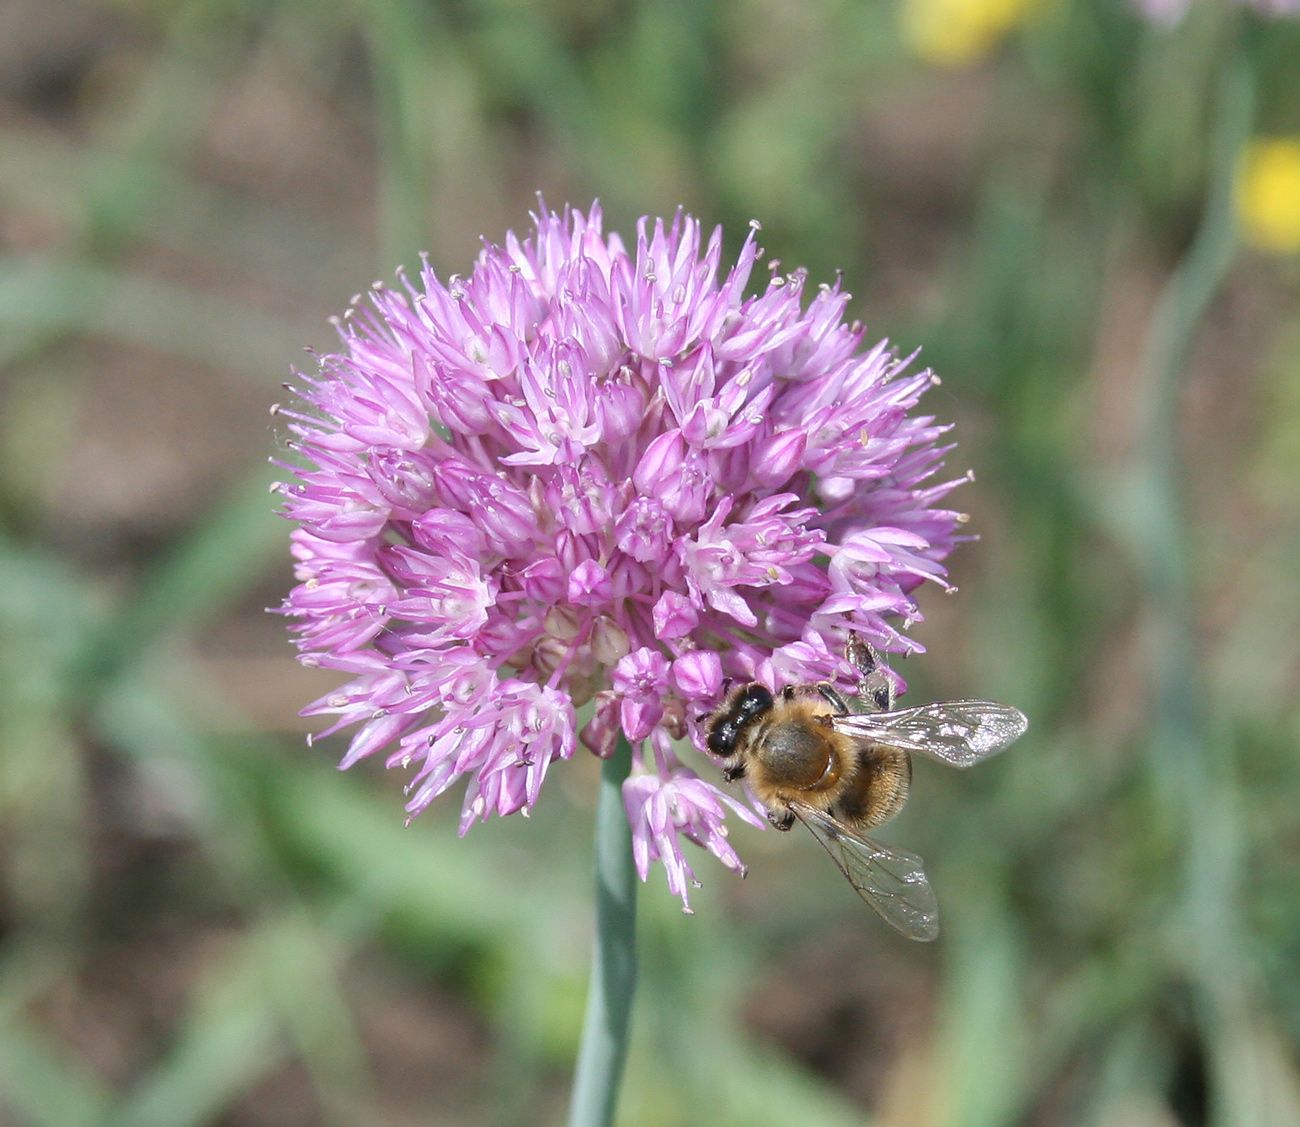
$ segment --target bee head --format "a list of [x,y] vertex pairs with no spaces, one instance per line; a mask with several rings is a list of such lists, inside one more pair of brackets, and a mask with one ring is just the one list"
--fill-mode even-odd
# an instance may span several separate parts
[[729,758],[736,754],[738,742],[745,729],[751,722],[771,709],[774,702],[772,694],[764,685],[754,682],[738,688],[719,709],[710,721],[707,742],[708,751],[722,758]]

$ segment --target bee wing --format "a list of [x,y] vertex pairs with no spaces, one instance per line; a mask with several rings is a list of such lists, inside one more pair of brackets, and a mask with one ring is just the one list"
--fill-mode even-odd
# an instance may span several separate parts
[[1009,747],[1027,730],[1028,720],[1017,708],[995,702],[974,700],[938,702],[902,710],[835,717],[832,723],[835,730],[854,737],[927,756],[956,767],[967,768]]
[[906,851],[892,849],[856,834],[824,812],[799,802],[790,802],[790,807],[830,855],[855,890],[887,923],[907,938],[920,941],[933,941],[939,933],[937,900],[923,870],[923,859]]

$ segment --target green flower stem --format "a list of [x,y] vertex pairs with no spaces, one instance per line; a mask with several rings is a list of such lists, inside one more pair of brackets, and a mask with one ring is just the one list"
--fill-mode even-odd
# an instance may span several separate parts
[[1202,221],[1191,246],[1164,288],[1155,311],[1145,353],[1138,454],[1130,482],[1135,518],[1130,538],[1136,556],[1150,614],[1153,690],[1153,766],[1163,801],[1175,810],[1181,805],[1193,811],[1205,795],[1209,759],[1196,665],[1195,599],[1183,482],[1185,474],[1179,449],[1179,412],[1185,367],[1193,338],[1233,259],[1237,245],[1233,195],[1236,162],[1249,133],[1252,105],[1250,73],[1242,61],[1235,61],[1224,68],[1216,112],[1212,176]]
[[632,748],[621,734],[614,755],[603,764],[597,807],[595,836],[596,876],[596,940],[582,1040],[575,1072],[569,1127],[608,1127],[612,1124],[627,1051],[629,1019],[637,975],[635,934],[637,881],[631,846],[631,831],[622,801],[622,784],[630,772]]
[[1155,314],[1145,360],[1145,408],[1141,432],[1142,452],[1133,474],[1143,535],[1133,538],[1151,617],[1151,648],[1154,695],[1153,767],[1164,803],[1180,814],[1190,842],[1186,890],[1194,916],[1190,930],[1203,942],[1222,932],[1222,909],[1232,902],[1229,888],[1208,889],[1205,882],[1230,880],[1231,864],[1203,854],[1222,850],[1230,838],[1211,815],[1225,795],[1209,739],[1197,669],[1195,607],[1187,517],[1182,487],[1184,472],[1178,448],[1178,417],[1182,379],[1191,341],[1232,261],[1237,246],[1232,194],[1236,163],[1249,134],[1253,104],[1251,75],[1245,61],[1235,60],[1224,69],[1216,113],[1213,178],[1200,228],[1183,261],[1167,283]]
[[1156,309],[1145,357],[1145,401],[1140,433],[1142,451],[1132,477],[1141,534],[1132,536],[1149,611],[1153,709],[1151,767],[1160,799],[1186,842],[1177,936],[1178,952],[1193,988],[1210,1064],[1213,1124],[1258,1127],[1264,1123],[1256,1078],[1241,1067],[1239,1044],[1250,1022],[1251,985],[1239,959],[1245,944],[1238,900],[1241,877],[1241,828],[1235,784],[1227,758],[1210,736],[1197,667],[1194,585],[1177,425],[1184,373],[1193,337],[1232,263],[1237,244],[1233,194],[1237,162],[1249,135],[1253,112],[1253,77],[1245,58],[1233,58],[1224,68],[1216,107],[1212,179],[1201,224],[1192,245],[1167,284]]

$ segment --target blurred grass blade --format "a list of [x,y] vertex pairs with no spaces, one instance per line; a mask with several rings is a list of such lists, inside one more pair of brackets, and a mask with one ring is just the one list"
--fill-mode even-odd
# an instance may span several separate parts
[[268,887],[283,888],[280,861],[256,810],[250,779],[235,770],[192,725],[178,707],[151,682],[130,678],[114,682],[92,716],[94,735],[126,757],[165,803],[168,815],[190,828],[213,865],[214,877],[237,902],[262,895]]
[[86,672],[97,681],[115,674],[139,656],[157,637],[191,632],[260,579],[276,558],[287,559],[289,524],[275,512],[277,504],[270,488],[275,476],[269,468],[260,467],[237,482],[197,528],[170,553],[143,582],[139,591],[104,629]]
[[1195,564],[1185,484],[1186,470],[1179,445],[1182,398],[1186,390],[1186,363],[1194,337],[1233,260],[1237,244],[1234,193],[1236,170],[1254,121],[1254,74],[1245,55],[1230,54],[1222,64],[1214,126],[1214,165],[1204,215],[1192,245],[1160,295],[1144,358],[1141,449],[1131,477],[1132,513],[1140,524],[1130,537],[1149,609],[1148,651],[1154,692],[1149,761],[1159,796],[1185,835],[1176,955],[1185,965],[1197,995],[1196,1018],[1209,1061],[1211,1121],[1221,1127],[1265,1127],[1256,1082],[1242,1082],[1237,1049],[1252,1022],[1253,972],[1237,957],[1247,945],[1239,904],[1245,834],[1233,766],[1213,730],[1201,680]]
[[288,1054],[274,1013],[269,983],[286,970],[275,957],[274,937],[281,921],[272,919],[243,936],[232,951],[201,982],[175,1047],[106,1121],[105,1127],[199,1127],[212,1121],[243,1092],[276,1070]]
[[277,819],[293,846],[327,869],[351,897],[385,917],[405,920],[451,944],[480,941],[505,942],[514,926],[516,897],[524,891],[520,876],[491,865],[480,853],[467,848],[444,826],[418,824],[404,829],[389,795],[369,793],[336,773],[286,768],[275,773]]
[[430,247],[430,209],[432,182],[437,173],[432,146],[433,118],[437,101],[436,57],[448,49],[447,36],[435,40],[433,23],[438,19],[436,7],[405,0],[370,0],[371,18],[366,23],[375,60],[376,90],[379,105],[381,254],[386,257],[380,268],[386,273],[399,263],[414,269],[420,252]]
[[29,1127],[92,1127],[99,1124],[112,1096],[104,1084],[62,1048],[30,1028],[25,1017],[26,1007],[39,995],[75,971],[74,952],[53,946],[47,937],[37,940],[30,928],[17,939],[8,941],[0,952],[0,1107],[9,1108]]
[[[996,900],[977,906],[967,902],[960,929],[951,928],[943,1011],[940,1017],[944,1074],[939,1122],[945,1127],[1007,1127],[1021,1119],[1027,1086],[1026,1061],[1027,1046],[1020,1040],[1022,996],[1024,970],[1010,915]],[[996,884],[986,876],[981,880],[971,877],[968,887],[983,888],[985,896],[995,892]]]
[[317,1097],[330,1123],[353,1123],[361,1106],[373,1102],[367,1057],[339,976],[362,937],[355,925],[343,927],[340,920],[317,922],[305,911],[289,915],[268,939],[266,983],[297,1054],[309,1072]]
[[[753,928],[732,926],[721,909],[721,896],[700,909],[683,932],[677,900],[645,894],[641,1010],[633,1036],[624,1096],[625,1118],[632,1123],[639,1109],[647,1122],[678,1122],[710,1127],[783,1127],[811,1123],[823,1127],[862,1127],[872,1121],[841,1092],[809,1072],[803,1064],[767,1045],[757,1044],[737,1018],[762,971],[761,938]],[[710,883],[695,895],[706,901],[718,890]]]
[[328,335],[323,325],[297,324],[223,297],[190,290],[181,285],[83,263],[60,262],[49,258],[0,258],[0,338],[11,342],[0,347],[0,364],[12,358],[11,349],[26,348],[29,336],[73,334],[101,337],[132,347],[149,349],[250,375],[270,389],[283,379],[289,365],[299,357],[305,344],[323,341]]
[[182,0],[154,11],[162,24],[162,47],[148,61],[120,111],[101,122],[80,182],[87,218],[84,239],[91,247],[112,252],[125,248],[147,230],[153,210],[168,193],[171,167],[184,165],[192,158],[230,69],[241,62],[240,41],[250,30],[248,17],[257,9],[243,0]]
[[98,1127],[109,1105],[110,1095],[105,1086],[63,1052],[12,1019],[0,1027],[0,1102],[18,1114],[23,1122],[34,1127]]

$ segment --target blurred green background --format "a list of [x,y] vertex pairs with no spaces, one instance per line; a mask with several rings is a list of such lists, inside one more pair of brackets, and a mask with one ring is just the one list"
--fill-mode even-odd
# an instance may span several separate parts
[[[926,409],[959,424],[952,473],[978,472],[957,496],[980,537],[951,560],[959,594],[925,591],[909,700],[985,695],[1023,707],[1033,727],[1013,752],[967,776],[919,766],[912,802],[885,837],[926,856],[946,929],[933,948],[904,943],[862,906],[810,839],[735,830],[752,875],[743,883],[701,854],[696,916],[683,917],[656,870],[642,896],[642,981],[620,1122],[627,1126],[873,1124],[883,1127],[1269,1127],[1300,1124],[1300,271],[1284,232],[1300,196],[1286,169],[1242,195],[1251,143],[1300,137],[1300,21],[1265,22],[1233,5],[1200,0],[1173,30],[1151,29],[1117,0],[0,0],[0,1123],[24,1127],[383,1126],[562,1123],[587,978],[594,760],[556,770],[532,819],[488,823],[457,841],[453,800],[403,830],[399,779],[369,766],[338,775],[339,738],[306,749],[297,710],[333,683],[294,662],[274,607],[288,588],[287,525],[272,514],[273,405],[304,344],[326,349],[348,297],[427,249],[442,276],[467,269],[479,239],[522,229],[539,188],[553,206],[601,198],[613,229],[683,205],[738,240],[757,217],[769,255],[827,281],[843,270],[855,315],[942,373]],[[1240,240],[1233,199],[1255,200],[1284,234],[1248,227]]]

